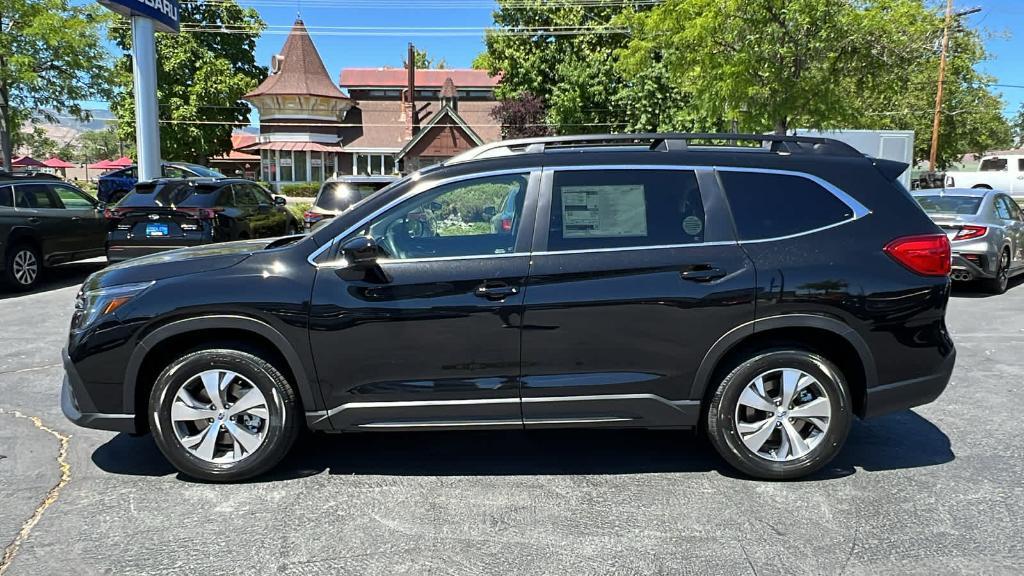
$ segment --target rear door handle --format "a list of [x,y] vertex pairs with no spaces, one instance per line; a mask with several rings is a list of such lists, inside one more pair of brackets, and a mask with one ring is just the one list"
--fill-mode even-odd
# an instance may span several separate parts
[[719,279],[726,276],[726,271],[719,268],[708,265],[697,265],[682,271],[681,270],[680,275],[682,279],[695,282],[708,282]]
[[518,293],[518,289],[515,287],[503,282],[488,282],[477,287],[474,295],[494,301],[500,301],[505,299]]
[[39,218],[35,217],[30,217],[26,219],[29,224],[39,224],[41,220]]

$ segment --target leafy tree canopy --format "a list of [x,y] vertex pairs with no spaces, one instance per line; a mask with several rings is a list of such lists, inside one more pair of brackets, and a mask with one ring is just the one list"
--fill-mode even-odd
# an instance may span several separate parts
[[[256,64],[254,57],[255,41],[266,26],[255,9],[241,7],[233,0],[201,0],[182,4],[180,8],[181,23],[217,28],[228,25],[233,33],[191,32],[157,35],[157,74],[161,148],[162,158],[205,163],[209,158],[230,151],[232,126],[248,122],[250,108],[240,98],[266,78],[266,68]],[[123,140],[134,142],[134,106],[130,55],[126,53],[116,64],[115,71],[116,94],[111,107],[119,120],[118,131]],[[131,35],[127,22],[122,20],[121,25],[112,27],[111,38],[125,52],[131,49]]]
[[[446,69],[447,65],[446,60],[443,58],[436,60],[430,57],[426,50],[422,50],[414,48],[415,63],[417,69]],[[408,68],[408,63],[407,59],[403,59],[403,68]]]
[[52,122],[56,114],[68,114],[83,120],[89,118],[79,101],[103,99],[107,96],[109,71],[107,54],[102,44],[101,27],[109,17],[105,10],[94,4],[73,6],[66,0],[4,0],[0,7],[0,153],[9,164],[13,148],[12,136],[21,129],[23,119],[42,115]]

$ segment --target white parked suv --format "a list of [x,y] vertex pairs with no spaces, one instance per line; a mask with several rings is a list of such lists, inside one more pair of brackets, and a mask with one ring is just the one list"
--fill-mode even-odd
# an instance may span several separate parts
[[983,157],[977,171],[951,171],[946,173],[945,184],[946,188],[985,188],[999,190],[1010,193],[1016,197],[1024,197],[1024,154],[989,156]]

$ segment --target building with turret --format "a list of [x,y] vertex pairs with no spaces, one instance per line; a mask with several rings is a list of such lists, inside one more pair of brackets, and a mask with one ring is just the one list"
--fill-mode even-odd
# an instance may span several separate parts
[[[259,135],[255,142],[239,148],[240,153],[259,154],[262,179],[277,185],[294,182],[316,182],[335,175],[390,175],[414,171],[500,137],[499,127],[490,114],[497,104],[494,93],[498,80],[483,70],[397,68],[347,68],[340,72],[338,85],[333,82],[302,21],[297,19],[280,53],[272,58],[270,74],[258,87],[243,97],[259,111]],[[406,61],[415,63],[412,44]]]

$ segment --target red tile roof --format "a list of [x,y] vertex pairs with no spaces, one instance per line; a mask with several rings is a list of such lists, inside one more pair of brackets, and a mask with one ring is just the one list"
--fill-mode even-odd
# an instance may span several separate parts
[[260,161],[260,156],[245,152],[239,149],[256,143],[258,139],[256,135],[242,132],[232,134],[231,138],[232,144],[232,149],[228,153],[211,159],[211,161],[217,162],[224,161]]
[[[486,70],[468,69],[417,69],[415,76],[416,88],[441,88],[447,78],[451,78],[455,86],[465,89],[482,88],[494,88],[499,82],[501,77],[492,77]],[[385,87],[398,88],[405,87],[407,82],[407,71],[403,68],[346,68],[341,71],[339,83],[342,87],[348,88],[361,87]]]
[[276,72],[272,72],[257,88],[243,97],[247,98],[266,95],[313,95],[334,98],[347,98],[344,94],[332,81],[301,19],[297,19],[280,53]]
[[253,144],[249,145],[245,150],[270,150],[293,151],[311,151],[334,152],[343,152],[342,146],[317,143],[313,142],[294,142],[272,141],[263,143]]

